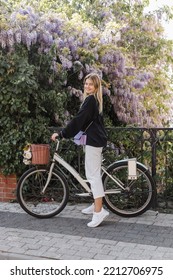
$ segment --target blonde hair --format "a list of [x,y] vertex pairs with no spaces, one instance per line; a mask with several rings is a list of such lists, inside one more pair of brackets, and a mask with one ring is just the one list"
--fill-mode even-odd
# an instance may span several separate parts
[[[94,85],[95,90],[94,94],[93,92],[94,96],[98,102],[99,106],[99,113],[102,113],[103,109],[103,105],[102,88],[101,81],[100,77],[96,74],[95,73],[91,73],[87,75],[84,79],[84,84],[87,79],[93,80],[92,81]],[[88,95],[84,89],[84,101],[85,99]]]

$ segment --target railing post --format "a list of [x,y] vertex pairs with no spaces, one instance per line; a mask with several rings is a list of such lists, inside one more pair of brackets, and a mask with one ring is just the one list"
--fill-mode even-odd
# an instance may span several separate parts
[[156,141],[157,143],[156,138],[157,130],[155,129],[150,129],[151,145],[151,150],[152,152],[151,157],[152,167],[152,171],[151,169],[152,176],[155,182],[155,195],[153,203],[153,208],[156,208],[157,206],[157,198],[156,183],[156,179],[155,181],[156,175]]

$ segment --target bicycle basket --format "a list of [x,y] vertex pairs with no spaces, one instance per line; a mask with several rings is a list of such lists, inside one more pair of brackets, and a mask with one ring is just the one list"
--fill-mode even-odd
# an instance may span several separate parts
[[34,165],[45,165],[49,163],[50,157],[50,146],[47,144],[31,144],[32,160],[31,164],[32,163]]

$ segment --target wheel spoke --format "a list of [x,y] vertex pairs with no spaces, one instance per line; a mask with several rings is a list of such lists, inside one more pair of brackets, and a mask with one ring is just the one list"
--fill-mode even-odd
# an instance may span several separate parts
[[104,200],[107,207],[115,213],[122,216],[136,216],[146,211],[151,203],[153,196],[153,182],[151,177],[147,171],[139,165],[137,167],[137,180],[128,180],[128,165],[126,161],[122,163],[116,163],[110,168],[109,172],[113,177],[118,179],[118,184],[121,180],[124,186],[124,191],[116,183],[116,182],[112,180],[110,176],[104,175],[103,178],[103,182],[105,190],[105,196]]
[[69,195],[69,191],[66,182],[62,176],[59,172],[53,172],[50,182],[43,194],[42,191],[46,183],[48,175],[48,171],[44,169],[37,170],[35,169],[30,172],[26,172],[26,176],[23,177],[19,182],[17,192],[18,200],[23,209],[28,213],[36,217],[42,218],[46,218],[51,217],[61,212],[65,206],[68,200]]

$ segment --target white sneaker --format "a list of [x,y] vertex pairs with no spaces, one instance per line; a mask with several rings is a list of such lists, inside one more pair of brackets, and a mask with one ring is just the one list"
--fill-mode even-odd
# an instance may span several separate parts
[[94,202],[93,204],[86,208],[81,211],[82,213],[88,215],[89,214],[93,214],[94,212]]
[[109,216],[109,212],[107,211],[103,208],[102,209],[100,212],[96,213],[98,212],[94,212],[93,214],[92,221],[87,224],[88,227],[96,227],[101,224],[103,220],[104,220]]

